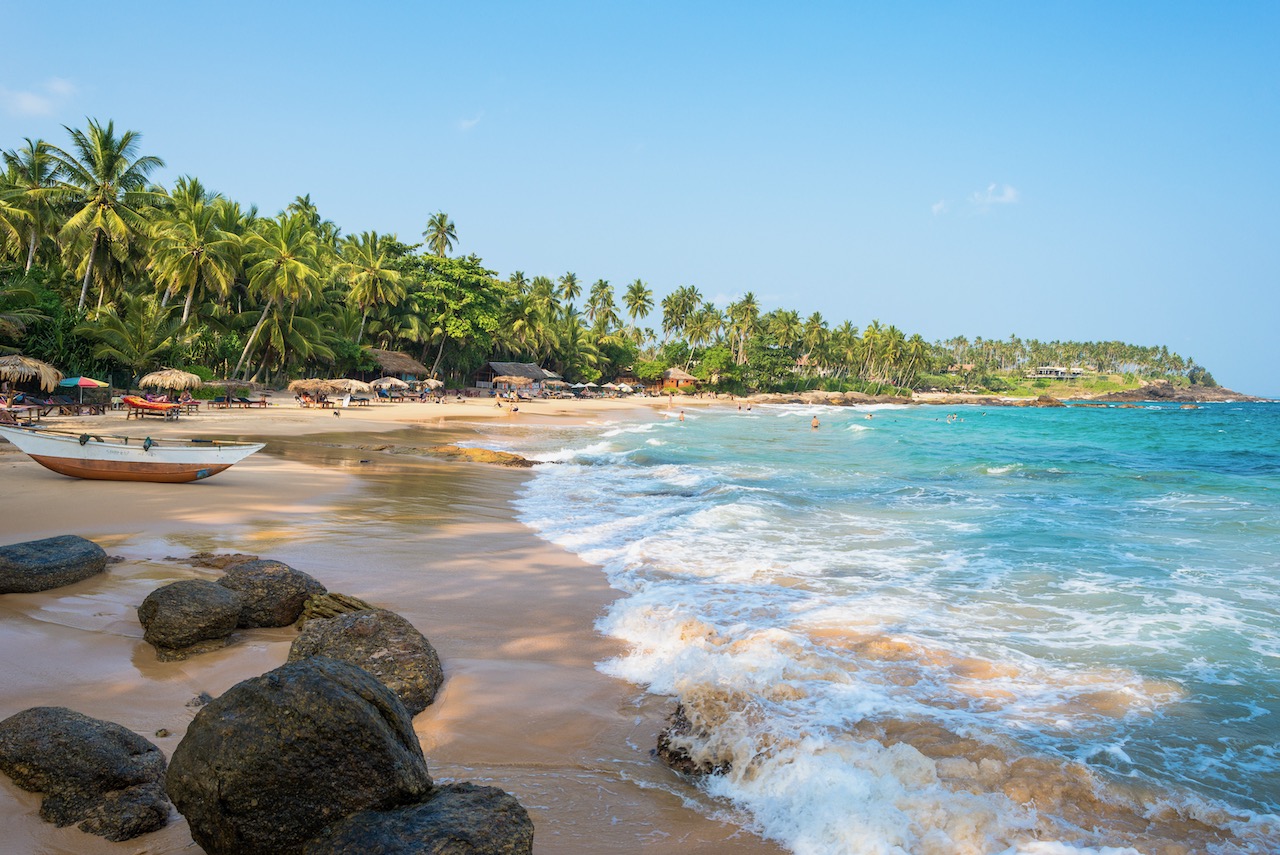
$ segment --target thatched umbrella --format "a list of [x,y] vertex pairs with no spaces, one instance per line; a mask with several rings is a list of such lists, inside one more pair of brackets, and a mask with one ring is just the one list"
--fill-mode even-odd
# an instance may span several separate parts
[[407,388],[410,384],[398,377],[390,376],[385,376],[371,382],[370,386],[377,388]]
[[293,380],[288,384],[288,391],[294,394],[323,395],[335,394],[344,391],[330,380],[315,378]]
[[516,375],[502,375],[494,377],[493,383],[505,383],[509,385],[532,385],[534,381],[530,378]]
[[543,385],[549,387],[556,388],[566,387],[570,385],[566,381],[558,379],[550,379],[544,381]]
[[169,368],[150,373],[139,380],[139,386],[145,388],[160,388],[174,390],[183,390],[196,388],[202,385],[202,380],[198,375],[176,369]]
[[328,381],[345,393],[369,392],[373,389],[370,384],[359,380],[348,378],[338,378]]
[[0,380],[24,382],[35,379],[39,381],[41,389],[48,392],[53,390],[64,375],[57,369],[45,362],[18,354],[13,354],[0,357]]
[[440,380],[433,378],[429,378],[420,382],[421,384],[427,388],[434,390],[443,388],[445,384]]

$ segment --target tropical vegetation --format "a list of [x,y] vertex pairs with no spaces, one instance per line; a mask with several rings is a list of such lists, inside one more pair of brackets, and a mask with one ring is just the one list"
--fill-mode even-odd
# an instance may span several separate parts
[[339,376],[376,370],[370,348],[404,351],[430,367],[433,374],[458,387],[488,359],[537,362],[573,381],[600,381],[628,374],[650,382],[672,367],[685,370],[717,390],[1032,389],[1025,376],[1039,366],[1062,366],[1091,375],[1118,375],[1120,383],[1161,376],[1213,383],[1207,370],[1167,349],[1118,343],[955,338],[938,343],[874,319],[862,327],[789,308],[766,309],[751,290],[721,308],[690,284],[662,294],[640,277],[619,286],[573,273],[501,276],[475,254],[454,255],[460,233],[445,211],[428,214],[419,244],[369,230],[345,234],[304,194],[273,215],[260,214],[184,175],[165,188],[152,179],[165,162],[141,149],[141,134],[89,119],[86,130],[67,128],[68,145],[29,139],[4,152],[0,184],[0,352],[18,351],[51,362],[70,374],[111,375],[118,384],[162,365],[277,385],[303,375]]

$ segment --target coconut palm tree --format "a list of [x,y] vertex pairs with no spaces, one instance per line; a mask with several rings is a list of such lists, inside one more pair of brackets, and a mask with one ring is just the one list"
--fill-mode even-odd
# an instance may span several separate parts
[[173,307],[162,307],[154,296],[149,294],[135,295],[126,293],[120,296],[119,305],[110,305],[76,328],[77,333],[97,342],[93,354],[100,359],[109,359],[126,365],[133,370],[135,377],[160,364],[164,355],[172,348],[182,342],[182,325],[173,315]]
[[249,289],[266,300],[258,321],[250,335],[233,373],[240,373],[264,325],[279,305],[286,304],[295,305],[312,297],[320,279],[317,258],[318,243],[316,232],[303,216],[282,214],[275,219],[262,221],[258,229],[249,233],[245,246],[245,263],[248,269]]
[[457,241],[456,226],[442,210],[429,217],[426,229],[423,233],[423,237],[434,255],[444,258]]
[[369,231],[355,237],[348,237],[342,244],[339,274],[349,285],[349,299],[362,310],[360,328],[355,342],[360,345],[370,309],[376,306],[396,306],[405,298],[406,290],[401,284],[401,272],[390,267],[381,237],[375,232]]
[[573,301],[581,294],[581,286],[575,273],[569,271],[559,278],[560,290],[560,295],[565,304],[572,305]]
[[16,192],[11,200],[13,206],[26,213],[27,251],[25,270],[29,272],[35,260],[40,240],[56,231],[57,217],[55,203],[57,162],[49,144],[42,140],[25,139],[25,148],[3,152],[3,159],[8,169],[11,186]]
[[747,361],[746,351],[748,343],[757,330],[760,318],[758,301],[753,292],[747,292],[741,299],[727,306],[730,340],[735,350],[735,363],[743,366]]
[[161,304],[165,305],[172,295],[187,291],[180,323],[187,324],[198,292],[211,292],[222,299],[230,294],[239,268],[241,242],[236,235],[225,232],[218,227],[219,211],[213,203],[217,196],[207,192],[197,179],[180,178],[170,199],[170,205],[159,217],[154,227],[150,266],[157,284],[164,289]]
[[654,307],[653,292],[641,279],[637,279],[628,285],[623,297],[623,303],[631,320],[635,324],[639,319],[647,316]]
[[20,198],[20,190],[12,183],[8,174],[0,173],[0,258],[8,257],[10,246],[17,252],[23,243],[23,233],[31,216],[14,203]]
[[104,126],[91,118],[88,131],[67,128],[75,155],[55,146],[49,147],[57,163],[59,195],[75,210],[59,231],[58,239],[67,243],[84,237],[83,278],[78,308],[84,307],[96,259],[104,252],[119,261],[126,260],[130,246],[147,233],[147,223],[141,207],[159,200],[162,195],[147,189],[149,174],[165,165],[162,159],[152,156],[137,156],[140,133],[127,131],[117,137],[111,120]]

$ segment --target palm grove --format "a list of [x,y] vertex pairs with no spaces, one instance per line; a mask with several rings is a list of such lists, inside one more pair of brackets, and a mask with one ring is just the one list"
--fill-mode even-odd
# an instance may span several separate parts
[[617,288],[601,278],[588,286],[571,271],[555,278],[515,271],[503,280],[476,255],[450,256],[458,238],[454,222],[442,212],[431,215],[418,245],[370,231],[345,235],[303,195],[274,216],[264,216],[183,176],[167,189],[151,179],[164,161],[140,151],[140,135],[89,119],[87,130],[69,129],[65,147],[32,138],[4,153],[0,184],[0,353],[19,350],[75,374],[135,376],[162,365],[275,385],[303,375],[337,376],[375,369],[369,347],[397,350],[413,355],[454,386],[489,358],[536,362],[575,382],[611,379],[626,369],[651,382],[669,367],[680,367],[721,390],[932,388],[954,386],[959,365],[967,385],[999,388],[1002,377],[1036,364],[1070,364],[1147,376],[1208,375],[1169,350],[1123,344],[964,339],[933,343],[874,320],[861,331],[848,321],[833,326],[817,311],[805,317],[793,309],[763,310],[752,292],[720,309],[692,286],[680,286],[659,301],[641,278]]

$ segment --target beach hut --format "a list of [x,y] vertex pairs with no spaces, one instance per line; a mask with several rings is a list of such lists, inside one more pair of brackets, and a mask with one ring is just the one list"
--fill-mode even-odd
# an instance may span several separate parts
[[45,362],[19,354],[10,354],[0,358],[0,380],[15,382],[25,382],[36,380],[43,391],[52,392],[63,377],[62,372]]
[[410,382],[427,378],[431,374],[431,370],[417,360],[405,354],[393,351],[369,348],[368,353],[379,366],[383,374]]
[[473,385],[480,389],[490,389],[505,378],[517,377],[526,379],[536,392],[546,380],[561,379],[558,374],[531,363],[499,362],[490,361],[473,373],[471,380]]
[[678,389],[697,385],[698,379],[681,369],[674,367],[663,371],[661,389]]

